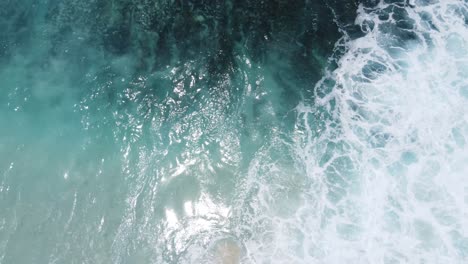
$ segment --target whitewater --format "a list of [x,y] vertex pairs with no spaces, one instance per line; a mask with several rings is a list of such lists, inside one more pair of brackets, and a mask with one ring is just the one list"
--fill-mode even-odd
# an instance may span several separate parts
[[[468,153],[466,145],[468,111],[467,96],[467,52],[466,3],[458,1],[414,1],[414,5],[401,11],[401,7],[382,2],[374,9],[359,8],[356,22],[368,34],[361,38],[343,42],[345,53],[338,61],[338,69],[331,72],[316,86],[317,96],[313,107],[303,104],[298,109],[307,137],[305,146],[298,147],[297,152],[306,169],[307,175],[315,180],[313,204],[306,207],[315,211],[312,224],[305,234],[311,234],[315,228],[321,230],[308,241],[319,241],[316,254],[307,254],[307,263],[338,263],[346,261],[353,263],[464,263],[467,256],[467,197]],[[317,137],[317,122],[324,122],[322,134]],[[322,121],[319,112],[326,112],[329,117]],[[382,10],[393,10],[386,14],[384,19],[380,18]],[[316,213],[322,222],[317,224]]]

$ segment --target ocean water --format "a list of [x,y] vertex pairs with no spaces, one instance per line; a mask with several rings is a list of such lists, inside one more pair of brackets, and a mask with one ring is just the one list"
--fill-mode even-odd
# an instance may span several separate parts
[[0,0],[0,263],[224,263],[468,263],[468,3],[464,0],[269,0],[210,1],[149,0]]

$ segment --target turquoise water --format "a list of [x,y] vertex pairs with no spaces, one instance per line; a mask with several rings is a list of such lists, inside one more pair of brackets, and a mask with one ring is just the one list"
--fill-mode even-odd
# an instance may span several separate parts
[[[0,263],[422,263],[465,263],[468,259],[468,78],[468,4],[462,0],[368,1],[264,1],[36,0],[0,1]],[[221,257],[226,250],[235,256],[229,262]]]

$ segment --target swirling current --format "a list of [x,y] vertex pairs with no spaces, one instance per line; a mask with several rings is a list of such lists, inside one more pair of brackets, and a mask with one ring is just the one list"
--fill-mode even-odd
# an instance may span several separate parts
[[468,263],[468,2],[462,0],[51,0],[0,0],[0,264],[64,263],[230,263]]

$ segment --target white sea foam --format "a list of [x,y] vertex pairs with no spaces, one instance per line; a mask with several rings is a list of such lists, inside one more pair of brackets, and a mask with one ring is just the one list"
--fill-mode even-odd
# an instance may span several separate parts
[[[253,234],[244,241],[246,249],[245,263],[465,263],[468,259],[468,77],[468,28],[466,24],[468,7],[465,1],[446,0],[442,1],[413,1],[410,6],[381,3],[374,9],[359,8],[356,23],[369,32],[363,37],[352,40],[345,37],[336,48],[346,50],[338,62],[338,68],[327,75],[316,87],[316,97],[312,103],[304,103],[299,106],[296,139],[297,164],[294,169],[253,162],[250,171],[253,186],[257,186],[256,199],[252,204],[248,228]],[[275,184],[283,184],[280,180],[294,182],[299,181],[287,174],[300,170],[307,175],[302,181],[301,206],[285,216],[272,209],[284,196],[275,200]],[[271,175],[262,180],[259,174]]]

